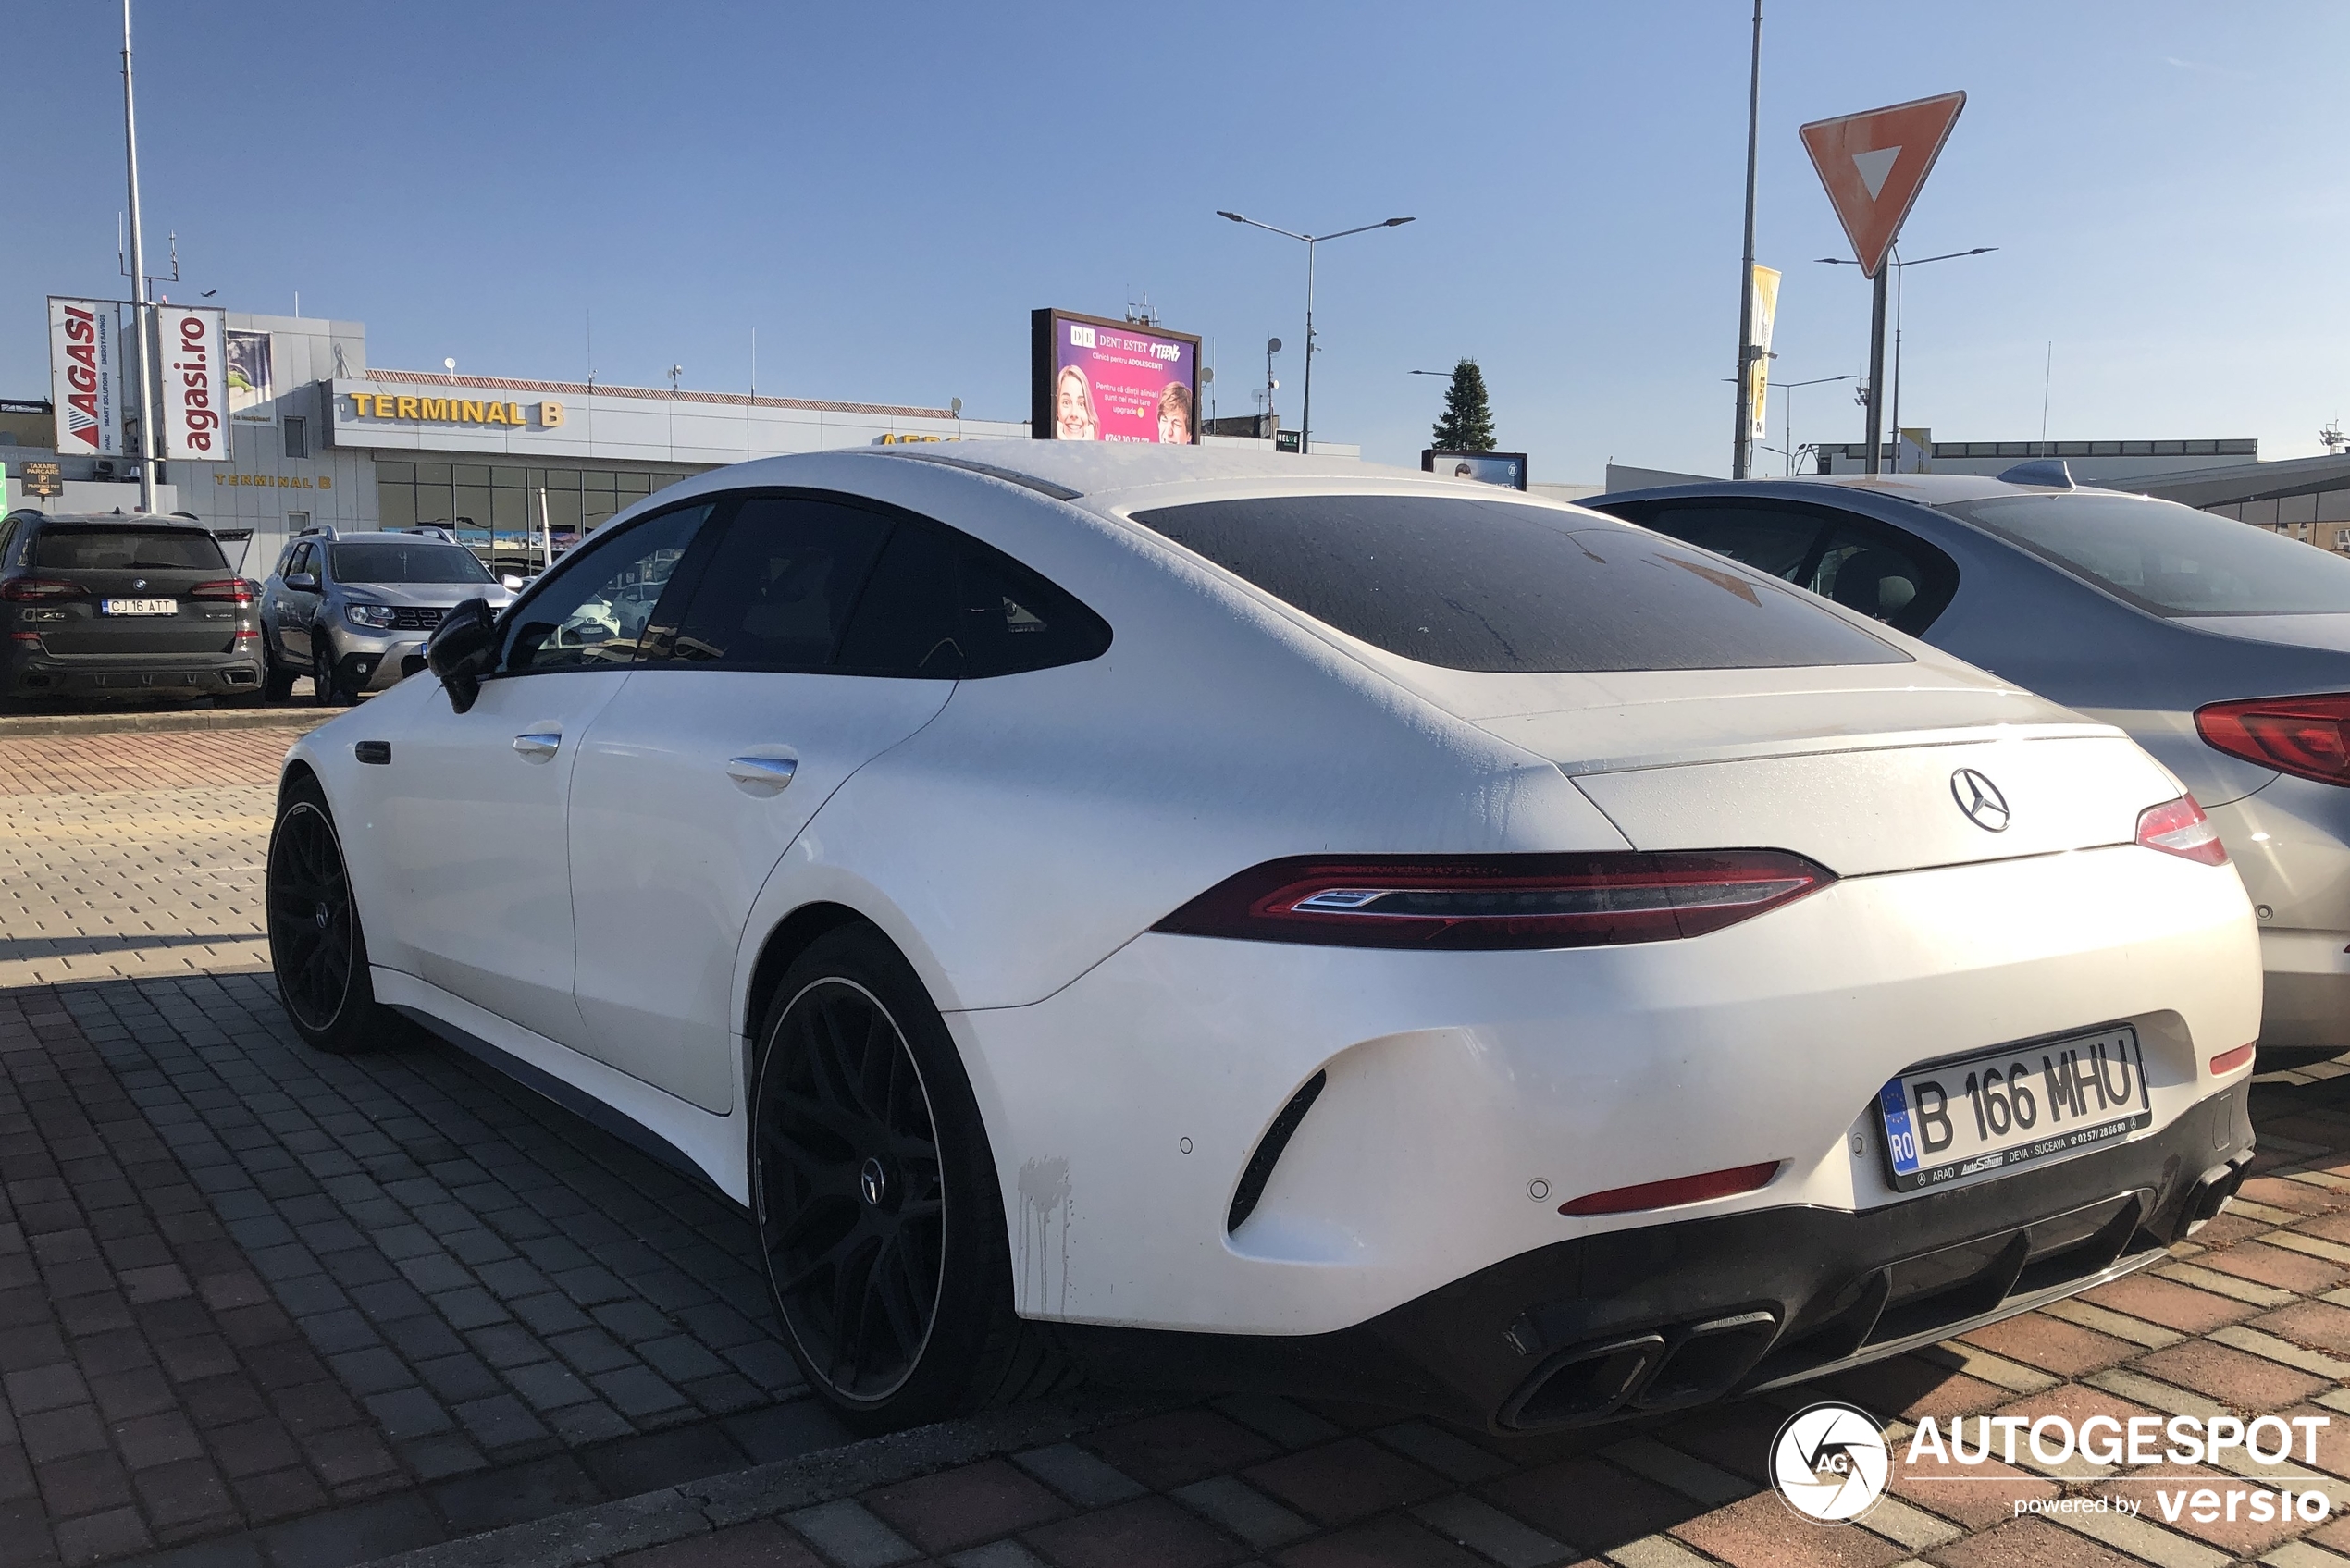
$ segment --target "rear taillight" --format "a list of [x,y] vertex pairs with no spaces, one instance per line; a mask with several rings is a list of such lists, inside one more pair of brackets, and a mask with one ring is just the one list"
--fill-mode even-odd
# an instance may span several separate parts
[[0,599],[15,601],[52,601],[86,597],[86,589],[74,582],[27,577],[0,580]]
[[2137,819],[2135,842],[2141,846],[2212,866],[2226,865],[2229,856],[2218,832],[2191,794],[2143,810]]
[[187,597],[192,599],[231,602],[240,606],[247,606],[253,603],[256,596],[258,585],[241,577],[200,582],[188,591]]
[[2196,727],[2205,742],[2224,753],[2302,777],[2336,784],[2350,784],[2350,693],[2240,700],[2209,704],[2195,711]]
[[1268,862],[1227,879],[1156,924],[1159,932],[1310,945],[1452,950],[1538,949],[1619,945],[1699,936],[1765,913],[1835,881],[1833,873],[1798,856],[1773,849],[1702,852],[1496,855],[1488,857],[1299,857]]

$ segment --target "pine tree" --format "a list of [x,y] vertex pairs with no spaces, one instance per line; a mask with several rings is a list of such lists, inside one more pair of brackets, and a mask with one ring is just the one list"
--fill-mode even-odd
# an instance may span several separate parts
[[1474,359],[1463,358],[1456,365],[1448,388],[1443,415],[1433,427],[1432,445],[1438,451],[1469,452],[1491,451],[1495,439],[1491,413],[1481,369]]

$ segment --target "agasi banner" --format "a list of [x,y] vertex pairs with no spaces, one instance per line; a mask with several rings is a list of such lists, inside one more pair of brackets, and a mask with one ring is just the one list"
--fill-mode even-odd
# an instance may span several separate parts
[[1751,343],[1755,352],[1750,355],[1748,368],[1750,414],[1750,438],[1759,442],[1766,437],[1765,404],[1769,382],[1770,352],[1781,274],[1776,270],[1757,265],[1752,269],[1753,301]]
[[50,351],[56,451],[80,456],[114,456],[123,451],[117,309],[113,302],[49,297]]
[[218,309],[155,305],[160,369],[158,433],[161,457],[168,461],[224,462],[229,455],[226,421],[231,401],[225,348],[225,312]]

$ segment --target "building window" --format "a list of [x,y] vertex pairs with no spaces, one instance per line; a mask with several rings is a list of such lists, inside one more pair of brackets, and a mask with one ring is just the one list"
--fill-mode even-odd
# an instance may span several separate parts
[[306,418],[299,416],[287,416],[282,421],[284,456],[289,459],[306,459],[311,455],[307,436]]
[[286,531],[290,537],[298,534],[311,525],[311,512],[297,511],[291,511],[286,513]]
[[518,464],[453,464],[386,459],[376,463],[380,525],[397,527],[434,522],[457,527],[464,541],[486,555],[516,555],[530,549],[540,526],[539,495],[545,495],[545,517],[561,549],[647,495],[691,475],[689,471],[543,468]]

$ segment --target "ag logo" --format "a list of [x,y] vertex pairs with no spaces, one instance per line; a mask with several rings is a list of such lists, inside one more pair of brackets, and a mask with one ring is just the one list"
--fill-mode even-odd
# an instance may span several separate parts
[[1890,1459],[1879,1422],[1855,1406],[1832,1401],[1811,1405],[1789,1417],[1774,1438],[1770,1454],[1771,1472],[1778,1493],[1796,1512],[1823,1525],[1845,1525],[1869,1511],[1886,1489]]

